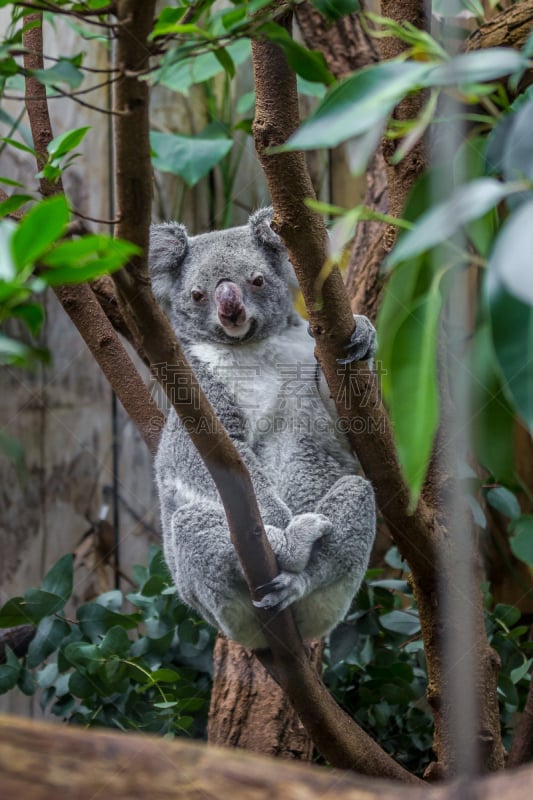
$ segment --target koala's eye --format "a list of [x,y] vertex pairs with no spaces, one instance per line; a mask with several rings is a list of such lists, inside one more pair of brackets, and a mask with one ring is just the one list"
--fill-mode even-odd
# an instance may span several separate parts
[[251,282],[253,286],[259,287],[263,286],[265,281],[264,280],[264,276],[261,274],[257,274],[252,278]]
[[198,289],[193,289],[191,292],[191,296],[195,303],[199,303],[203,301],[205,298],[205,293]]

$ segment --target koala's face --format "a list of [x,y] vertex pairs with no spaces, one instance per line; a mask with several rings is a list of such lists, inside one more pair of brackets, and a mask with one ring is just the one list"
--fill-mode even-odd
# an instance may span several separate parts
[[294,319],[290,286],[295,280],[282,243],[270,227],[270,208],[253,214],[247,226],[189,237],[184,227],[174,223],[159,225],[152,228],[150,250],[150,267],[154,292],[167,312],[179,338],[188,341],[207,341],[235,344],[261,339],[286,328]]

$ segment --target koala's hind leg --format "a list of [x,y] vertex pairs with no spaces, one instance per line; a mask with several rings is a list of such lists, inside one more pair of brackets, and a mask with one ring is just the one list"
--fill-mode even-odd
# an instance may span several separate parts
[[327,518],[330,526],[320,540],[320,546],[313,549],[309,562],[303,571],[298,573],[282,570],[276,578],[263,588],[267,593],[254,605],[266,608],[276,607],[285,608],[316,590],[347,579],[349,584],[352,598],[358,588],[366,570],[375,534],[375,504],[373,491],[370,483],[359,476],[344,476],[336,482],[316,506],[315,514]]
[[325,515],[332,523],[332,533],[323,538],[321,548],[316,557],[312,558],[307,571],[313,588],[313,584],[323,585],[337,579],[342,574],[351,574],[357,583],[357,589],[365,573],[375,536],[376,518],[374,492],[370,482],[359,476],[346,476],[339,479],[319,502],[316,507],[316,512]]

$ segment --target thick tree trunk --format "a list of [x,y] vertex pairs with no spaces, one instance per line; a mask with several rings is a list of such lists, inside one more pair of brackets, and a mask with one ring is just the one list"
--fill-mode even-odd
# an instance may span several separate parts
[[[223,636],[218,635],[214,652],[215,672],[208,723],[208,738],[210,743],[216,745],[226,745],[278,757],[308,761],[312,759],[314,748],[313,743],[282,690],[252,653]],[[323,646],[317,642],[312,648],[312,658],[316,668],[320,670]]]

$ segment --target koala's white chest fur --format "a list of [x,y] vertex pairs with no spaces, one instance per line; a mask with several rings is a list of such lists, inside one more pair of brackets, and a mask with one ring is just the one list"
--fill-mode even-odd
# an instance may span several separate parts
[[192,354],[204,363],[208,364],[213,373],[226,387],[235,405],[246,414],[251,439],[256,440],[266,435],[298,433],[295,424],[304,426],[317,417],[326,417],[331,423],[331,418],[325,407],[317,386],[317,368],[314,356],[314,344],[303,323],[260,341],[236,346],[210,343],[197,343],[191,347]]

